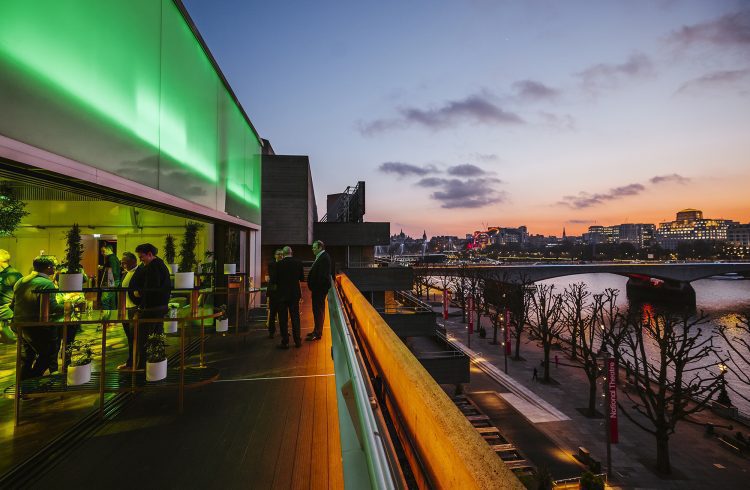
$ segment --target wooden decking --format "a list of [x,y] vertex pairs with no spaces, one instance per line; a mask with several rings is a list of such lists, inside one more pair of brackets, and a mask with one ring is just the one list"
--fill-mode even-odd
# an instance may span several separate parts
[[[84,486],[126,488],[140,487],[153,488],[343,488],[343,476],[337,407],[331,350],[330,331],[325,329],[323,341],[305,342],[300,349],[276,350],[280,338],[269,339],[265,330],[254,330],[246,339],[231,336],[211,339],[207,346],[208,364],[221,370],[219,382],[186,393],[184,414],[178,416],[176,392],[170,390],[140,394],[118,417],[108,423],[91,438],[68,453],[58,464],[43,475],[33,486]],[[310,300],[308,295],[301,306],[303,336],[313,329]]]

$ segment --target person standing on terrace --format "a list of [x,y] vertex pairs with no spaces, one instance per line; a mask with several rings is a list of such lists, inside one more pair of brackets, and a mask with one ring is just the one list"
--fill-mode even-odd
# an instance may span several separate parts
[[[41,309],[43,294],[38,291],[57,291],[57,287],[52,280],[57,262],[54,256],[42,255],[35,258],[33,262],[33,272],[19,280],[14,286],[13,301],[11,307],[14,313],[14,322],[41,322]],[[47,369],[53,370],[57,363],[59,327],[54,326],[25,327],[21,333],[24,345],[22,352],[22,379],[42,376]],[[57,301],[57,293],[46,293],[49,297],[49,320],[54,321],[64,316],[64,304]]]
[[269,338],[273,338],[275,334],[277,320],[279,317],[279,303],[277,289],[278,289],[277,280],[277,272],[276,267],[278,262],[281,261],[284,255],[282,249],[277,249],[274,253],[274,259],[268,263],[268,285],[267,290],[268,316],[267,325],[269,334]]
[[13,311],[10,306],[13,298],[13,289],[16,282],[22,278],[22,274],[15,269],[10,264],[10,254],[6,250],[0,249],[0,343],[13,344],[16,342],[16,337],[10,328],[9,325],[13,317]]
[[[120,286],[121,276],[121,264],[117,257],[114,253],[111,245],[105,245],[100,248],[101,253],[104,258],[104,264],[101,268],[101,275],[99,285],[100,288],[114,288]],[[112,310],[117,308],[117,293],[110,291],[102,292],[101,299],[101,309],[106,310]]]
[[302,263],[292,256],[292,248],[286,245],[283,249],[284,258],[276,264],[276,279],[279,308],[280,331],[282,339],[277,348],[288,349],[289,339],[288,322],[291,318],[293,339],[297,348],[301,347],[300,315],[299,304],[301,297],[300,281],[304,281],[304,269]]
[[[170,271],[162,259],[157,256],[158,249],[150,243],[137,245],[135,251],[144,266],[142,274],[134,274],[130,281],[129,285],[134,291],[134,297],[140,300],[137,318],[142,319],[162,319],[168,314],[168,305],[172,289]],[[163,322],[158,322],[139,323],[138,340],[138,354],[137,365],[138,369],[144,369],[146,361],[145,350],[145,345],[148,335],[155,333],[163,333]]]
[[314,331],[306,336],[307,341],[321,340],[322,336],[326,305],[326,298],[331,285],[331,258],[325,250],[325,245],[321,240],[316,240],[312,245],[312,251],[315,256],[315,260],[309,272],[308,276],[307,285],[311,292],[312,300],[312,309],[314,320]]

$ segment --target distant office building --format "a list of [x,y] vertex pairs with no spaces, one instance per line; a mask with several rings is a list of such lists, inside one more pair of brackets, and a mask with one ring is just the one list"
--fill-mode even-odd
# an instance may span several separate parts
[[435,236],[430,239],[429,244],[429,250],[434,252],[453,251],[460,250],[465,242],[465,241],[460,239],[456,236]]
[[629,243],[638,248],[648,247],[652,244],[656,228],[654,224],[636,223],[627,223],[623,224],[610,226],[590,226],[588,232],[583,234],[583,242],[588,244],[621,243]]
[[498,245],[504,245],[513,243],[526,244],[528,240],[528,232],[526,226],[521,226],[517,228],[499,227],[490,227],[487,232],[490,243]]
[[609,226],[602,226],[597,225],[589,227],[588,232],[583,234],[584,243],[598,244],[607,243],[618,243],[620,231],[619,225]]
[[727,230],[727,241],[732,245],[744,247],[750,247],[750,223],[742,224],[737,223],[729,226]]
[[674,250],[680,242],[696,240],[703,240],[726,241],[728,237],[729,226],[739,224],[731,220],[719,219],[704,219],[702,211],[694,209],[686,209],[677,213],[675,221],[665,222],[660,223],[656,235],[656,241],[663,249]]

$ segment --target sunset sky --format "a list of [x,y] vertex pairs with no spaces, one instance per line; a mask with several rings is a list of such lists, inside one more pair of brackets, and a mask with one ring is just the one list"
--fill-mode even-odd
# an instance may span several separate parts
[[363,179],[367,182],[367,221],[391,221],[391,233],[460,235],[489,226],[528,226],[531,233],[580,234],[590,225],[671,220],[680,208],[702,208],[706,217],[750,220],[750,1],[493,1],[489,0],[344,2],[184,0],[187,8],[261,136],[270,140],[278,154],[309,154],[320,215],[325,213],[325,197]]

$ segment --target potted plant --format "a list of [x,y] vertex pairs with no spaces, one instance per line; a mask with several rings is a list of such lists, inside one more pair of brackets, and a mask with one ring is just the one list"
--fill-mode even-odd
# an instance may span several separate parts
[[180,245],[180,250],[179,255],[180,259],[179,266],[179,272],[175,273],[175,289],[192,289],[195,284],[194,274],[197,261],[195,254],[198,238],[198,231],[203,228],[202,224],[195,222],[186,223],[183,239]]
[[59,274],[59,286],[61,291],[81,291],[83,283],[83,277],[81,263],[83,252],[83,246],[81,242],[80,228],[78,224],[74,223],[71,228],[66,234],[67,245],[64,266],[67,272]]
[[165,379],[167,374],[167,359],[166,352],[167,340],[166,335],[158,333],[148,335],[145,347],[147,359],[146,366],[146,381],[159,381]]
[[175,263],[176,252],[175,247],[175,242],[174,238],[170,233],[165,237],[164,248],[164,258],[165,262],[168,266],[173,274],[178,272],[178,264]]
[[237,230],[231,228],[227,228],[227,232],[225,246],[225,257],[226,263],[224,263],[224,274],[236,274],[236,265],[238,252],[237,248],[238,236]]
[[0,237],[7,236],[12,236],[15,230],[25,216],[29,214],[25,209],[26,203],[17,198],[8,183],[4,182],[0,187]]
[[227,309],[226,305],[222,305],[217,308],[222,314],[217,318],[216,323],[216,333],[228,331],[228,322]]
[[179,304],[170,302],[168,305],[168,318],[173,319],[173,320],[166,321],[163,323],[164,333],[173,333],[177,332],[178,326],[178,321],[175,319],[178,318]]
[[93,354],[91,345],[91,341],[84,341],[76,340],[66,346],[66,357],[70,360],[70,365],[67,369],[67,385],[81,385],[89,382],[91,378],[91,366]]

